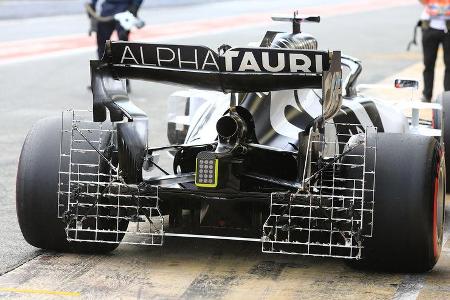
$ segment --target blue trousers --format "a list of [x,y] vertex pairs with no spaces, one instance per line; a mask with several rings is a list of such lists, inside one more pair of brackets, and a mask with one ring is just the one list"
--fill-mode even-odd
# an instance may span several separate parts
[[[98,56],[100,60],[103,56],[105,48],[105,42],[110,39],[115,29],[117,31],[119,40],[128,41],[129,37],[129,31],[125,30],[116,20],[111,22],[99,22],[97,29],[97,42],[98,50],[97,48]],[[112,16],[118,13],[123,12],[127,10],[129,6],[131,1],[105,1],[102,5],[101,16]]]

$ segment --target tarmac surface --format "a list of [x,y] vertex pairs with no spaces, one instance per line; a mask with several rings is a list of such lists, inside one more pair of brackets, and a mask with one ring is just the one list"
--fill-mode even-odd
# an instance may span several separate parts
[[[166,238],[165,246],[159,248],[122,245],[109,255],[77,255],[45,252],[28,245],[22,238],[15,214],[15,179],[17,163],[22,143],[31,125],[41,118],[55,115],[68,108],[89,109],[92,99],[86,88],[89,82],[88,61],[95,56],[94,38],[86,40],[87,22],[84,15],[64,16],[0,21],[0,28],[4,34],[0,43],[0,203],[0,298],[47,299],[74,297],[85,299],[166,299],[170,298],[279,299],[450,299],[450,242],[445,245],[438,265],[428,274],[389,274],[354,270],[342,260],[260,254],[261,246],[257,243],[214,241]],[[421,79],[420,48],[407,53],[405,48],[411,37],[412,27],[420,13],[420,6],[413,1],[351,1],[304,0],[303,4],[306,11],[314,11],[325,16],[321,24],[306,24],[304,30],[317,36],[321,49],[339,49],[362,60],[365,66],[360,83],[378,83],[389,84],[396,75]],[[247,0],[243,1],[228,1],[190,6],[156,8],[142,11],[141,15],[148,23],[147,31],[133,33],[133,37],[146,40],[188,44],[203,44],[214,49],[225,43],[238,46],[261,39],[266,30],[290,30],[290,25],[271,23],[269,17],[272,12],[289,12],[298,7],[298,1]],[[132,99],[149,114],[151,124],[150,145],[166,145],[166,97],[180,88],[132,81]],[[377,95],[396,100],[395,93],[377,91]],[[68,40],[73,44],[69,50],[66,46]],[[437,71],[442,73],[442,63]],[[438,77],[436,88],[442,80]]]
[[[51,16],[66,15],[80,14],[84,13],[84,4],[89,1],[85,0],[0,0],[0,19],[20,19]],[[179,6],[190,6],[198,4],[208,4],[221,1],[230,1],[228,0],[156,0],[146,1],[144,0],[141,7],[143,9]],[[102,1],[98,1],[98,5],[100,6]]]

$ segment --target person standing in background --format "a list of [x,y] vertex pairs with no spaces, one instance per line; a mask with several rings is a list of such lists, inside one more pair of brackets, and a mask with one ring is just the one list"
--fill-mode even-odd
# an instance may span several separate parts
[[[105,47],[105,42],[111,38],[113,32],[116,30],[118,35],[119,40],[128,41],[130,32],[122,27],[119,22],[115,21],[110,22],[98,22],[97,27],[97,50],[98,58],[101,59],[104,53]],[[135,16],[137,16],[137,13],[143,1],[144,0],[105,0],[101,6],[101,11],[100,16],[103,17],[113,16],[116,14],[124,12],[128,10]],[[92,10],[96,11],[96,7],[98,0],[91,0],[89,4]]]
[[423,73],[424,79],[424,87],[422,100],[425,102],[430,102],[433,95],[433,90],[435,66],[439,45],[442,44],[444,51],[445,70],[444,83],[445,92],[450,90],[450,6],[450,0],[419,0],[425,7],[421,17],[422,31],[422,42],[425,68]]

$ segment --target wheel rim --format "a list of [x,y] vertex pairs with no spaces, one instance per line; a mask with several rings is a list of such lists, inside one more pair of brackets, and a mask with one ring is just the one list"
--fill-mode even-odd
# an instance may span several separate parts
[[441,150],[439,154],[440,158],[437,168],[437,175],[435,179],[434,186],[433,216],[433,247],[435,259],[439,257],[442,245],[445,209],[445,186],[446,182],[445,177],[445,160],[443,156]]

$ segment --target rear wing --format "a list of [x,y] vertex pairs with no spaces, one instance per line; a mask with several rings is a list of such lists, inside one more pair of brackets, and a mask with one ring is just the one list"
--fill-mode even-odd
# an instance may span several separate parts
[[200,46],[157,44],[153,44],[126,42],[107,42],[105,54],[101,61],[91,61],[91,75],[94,100],[94,120],[101,121],[106,118],[105,106],[110,111],[112,120],[122,120],[124,116],[130,119],[141,116],[143,112],[129,102],[124,83],[119,79],[136,79],[189,86],[193,88],[221,91],[225,93],[238,92],[264,92],[308,88],[324,89],[324,100],[332,96],[340,108],[341,96],[341,54],[338,50],[334,52],[290,49],[266,48],[229,48],[218,53],[206,47]]

